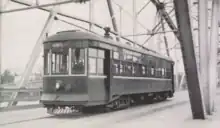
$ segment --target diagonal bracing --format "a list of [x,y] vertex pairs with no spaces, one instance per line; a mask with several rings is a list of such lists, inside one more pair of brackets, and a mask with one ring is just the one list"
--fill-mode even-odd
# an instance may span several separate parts
[[[57,13],[54,9],[50,12],[50,14],[48,18],[40,35],[35,45],[29,60],[26,66],[26,68],[23,74],[22,75],[21,79],[18,84],[17,87],[20,88],[25,85],[26,81],[27,82],[30,75],[35,64],[35,63],[39,57],[40,55],[42,43],[46,37],[46,34],[51,27],[55,17]],[[16,99],[18,92],[14,92],[11,97],[11,99]],[[8,106],[16,105],[18,103],[14,101],[10,101],[12,102],[9,102]]]
[[179,41],[180,41],[180,40],[179,36],[178,31],[174,31],[178,29],[177,28],[173,22],[169,15],[164,8],[164,7],[163,3],[161,3],[155,0],[151,0],[151,1],[156,7],[156,8],[160,10],[162,18],[166,21],[171,30],[173,30],[175,35]]

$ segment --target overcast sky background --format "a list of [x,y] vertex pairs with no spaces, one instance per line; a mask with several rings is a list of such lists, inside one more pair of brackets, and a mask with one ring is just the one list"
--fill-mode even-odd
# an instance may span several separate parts
[[[33,48],[35,44],[44,25],[49,13],[47,13],[36,9],[25,11],[12,13],[3,15],[2,24],[2,62],[2,69],[10,69],[14,71],[19,73],[23,72],[31,54]],[[108,26],[112,27],[111,21],[108,10],[106,0],[95,0],[94,13],[94,22],[98,23],[104,26]],[[71,3],[73,4],[64,5],[60,6],[60,11],[75,16],[79,17],[83,19],[89,20],[89,4],[79,4]],[[144,11],[138,16],[138,20],[146,27],[144,28],[152,29],[159,20],[156,16],[156,10],[154,5],[150,3]],[[124,7],[122,8],[132,14],[132,0],[113,0],[113,5],[114,11],[116,15],[117,21],[119,28],[119,16],[120,12],[118,7],[114,3],[116,3]],[[131,16],[124,12],[122,12],[122,35],[132,34],[132,21]],[[55,33],[59,31],[65,30],[76,29],[76,28],[67,24],[63,23],[59,21],[55,21],[52,27],[49,32],[50,35]],[[159,39],[163,42],[163,37],[156,36],[150,40],[146,47],[157,50],[157,43]],[[166,33],[169,43],[169,47],[174,46],[177,41],[172,33]],[[84,27],[88,27],[88,25],[84,23],[69,19],[61,17],[59,17],[65,20]],[[6,9],[9,9],[25,7],[12,2],[9,2]],[[140,10],[143,6],[149,0],[137,0],[137,10]],[[179,51],[175,53],[172,49],[171,54],[172,59],[176,60],[176,58],[181,59],[181,55]],[[42,68],[42,59],[39,60],[35,67],[35,70],[39,70],[39,68]],[[141,44],[143,43],[147,36],[140,36],[137,41]],[[147,31],[138,24],[138,33],[143,33]],[[41,4],[49,3],[55,0],[39,0]],[[183,71],[183,67],[182,62],[178,67],[179,71]],[[95,29],[95,31],[103,35],[103,31],[99,29]],[[167,4],[167,10],[171,10],[171,4]],[[162,43],[163,50],[162,54],[166,53],[165,52],[165,47]],[[34,3],[34,0],[25,0],[33,3]],[[166,29],[169,30],[167,26],[166,24]]]

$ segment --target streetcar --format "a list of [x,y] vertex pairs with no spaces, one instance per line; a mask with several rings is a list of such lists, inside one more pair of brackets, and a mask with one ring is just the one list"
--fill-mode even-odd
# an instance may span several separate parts
[[96,108],[100,107],[104,108],[117,109],[130,106],[132,104],[150,101],[156,98],[163,100],[173,97],[175,92],[173,71],[174,61],[170,58],[154,52],[140,48],[133,47],[127,44],[123,44],[114,40],[107,36],[102,36],[88,32],[85,32],[77,30],[71,30],[69,31],[65,31],[59,32],[51,36],[47,37],[43,44],[44,48],[44,66],[43,89],[40,102],[48,109],[50,109],[69,107],[81,111],[85,111],[91,108]]

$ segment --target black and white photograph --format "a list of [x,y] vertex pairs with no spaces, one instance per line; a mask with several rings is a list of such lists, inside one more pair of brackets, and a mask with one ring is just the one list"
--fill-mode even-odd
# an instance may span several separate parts
[[220,127],[220,42],[219,38],[220,16],[220,0],[0,0],[0,128],[118,128],[216,128]]

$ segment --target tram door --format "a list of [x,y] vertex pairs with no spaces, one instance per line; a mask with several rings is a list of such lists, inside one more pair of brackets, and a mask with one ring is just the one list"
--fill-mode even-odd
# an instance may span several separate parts
[[110,89],[112,76],[111,67],[111,51],[109,50],[105,50],[105,54],[104,67],[104,73],[107,77],[105,80],[106,93],[106,97],[107,99],[105,100],[110,100],[110,93],[111,95]]

